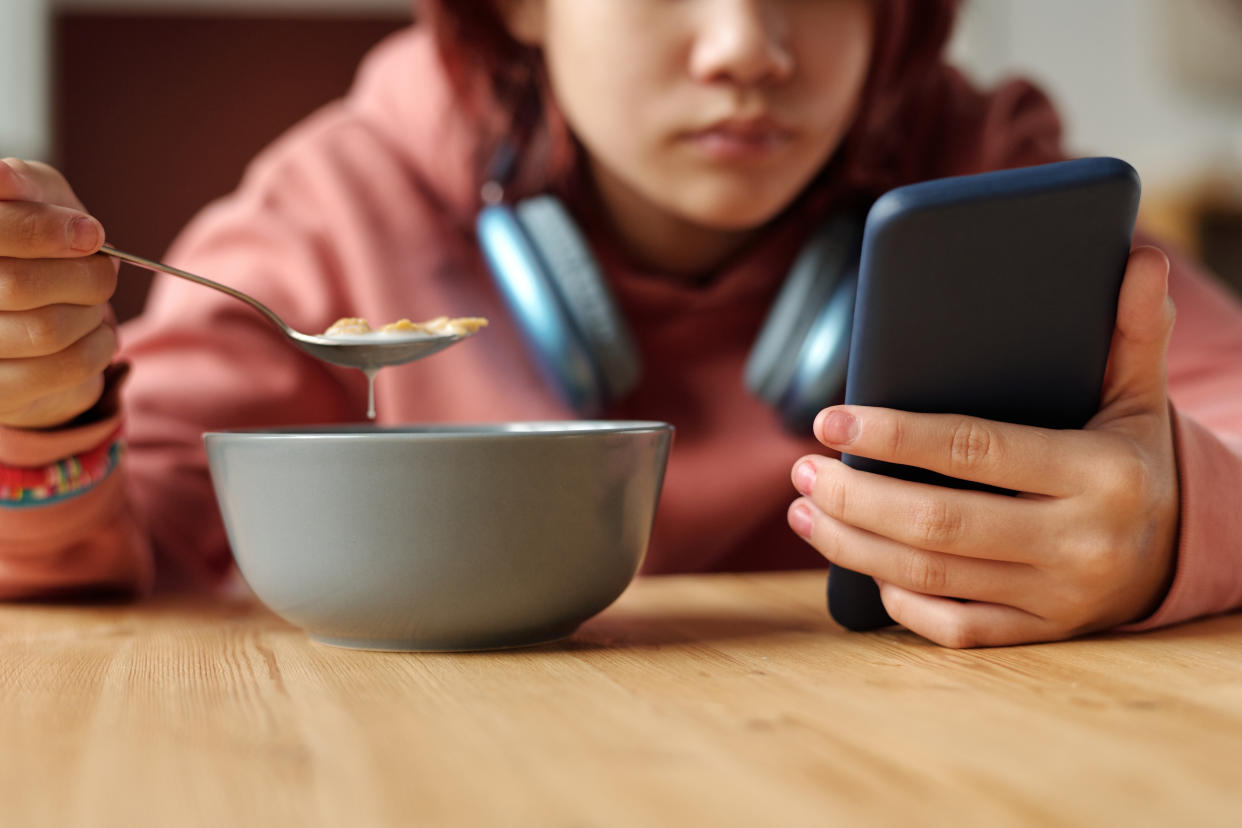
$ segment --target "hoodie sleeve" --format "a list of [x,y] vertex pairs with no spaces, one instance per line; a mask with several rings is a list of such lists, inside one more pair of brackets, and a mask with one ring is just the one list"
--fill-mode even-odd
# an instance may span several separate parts
[[1169,290],[1178,311],[1168,356],[1169,387],[1173,410],[1181,508],[1176,567],[1170,589],[1155,613],[1123,630],[1150,629],[1242,607],[1242,305],[1215,280],[1174,256]]

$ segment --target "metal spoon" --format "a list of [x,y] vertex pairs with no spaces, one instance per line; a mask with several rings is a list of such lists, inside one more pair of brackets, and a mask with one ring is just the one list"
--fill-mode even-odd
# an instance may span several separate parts
[[305,334],[291,328],[265,305],[247,294],[222,284],[180,269],[118,250],[108,245],[103,245],[99,252],[152,271],[173,275],[214,289],[247,303],[260,312],[295,345],[318,359],[338,365],[360,369],[372,376],[380,367],[407,363],[430,355],[464,339],[472,334],[420,334],[398,335],[369,338],[339,338]]

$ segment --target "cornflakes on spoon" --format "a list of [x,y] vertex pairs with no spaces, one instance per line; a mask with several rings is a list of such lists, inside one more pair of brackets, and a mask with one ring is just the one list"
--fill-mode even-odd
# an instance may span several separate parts
[[[417,336],[468,336],[487,326],[488,320],[481,317],[456,317],[441,316],[424,322],[413,322],[406,318],[384,325],[375,331],[364,317],[344,317],[337,320],[325,330],[323,336],[342,339],[369,338],[381,338],[406,335]],[[368,380],[368,418],[375,419],[374,394],[374,380],[378,367],[362,369]]]

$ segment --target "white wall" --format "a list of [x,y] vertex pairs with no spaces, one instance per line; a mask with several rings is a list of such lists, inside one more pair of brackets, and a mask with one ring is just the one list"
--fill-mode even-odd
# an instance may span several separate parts
[[13,156],[46,159],[49,147],[49,110],[48,101],[49,79],[47,56],[48,32],[45,0],[2,0],[0,15],[0,157]]
[[[1242,89],[1198,95],[1171,71],[1170,33],[1194,21],[1189,16],[1208,17],[1212,7],[1200,8],[1186,0],[968,0],[952,52],[978,80],[991,83],[1007,74],[1020,73],[1033,78],[1051,94],[1065,120],[1070,150],[1086,154],[1110,154],[1125,158],[1137,167],[1147,187],[1166,187],[1216,168],[1242,172]],[[1236,61],[1242,61],[1242,40],[1236,42]],[[1200,31],[1204,48],[1214,44]]]

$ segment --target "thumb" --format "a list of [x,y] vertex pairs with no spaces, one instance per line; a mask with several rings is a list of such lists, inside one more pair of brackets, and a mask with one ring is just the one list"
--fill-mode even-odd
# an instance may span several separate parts
[[1169,259],[1156,247],[1144,246],[1131,251],[1120,291],[1116,320],[1102,389],[1100,414],[1110,420],[1129,415],[1157,411],[1163,415],[1166,408],[1166,351],[1174,320],[1174,308],[1168,293]]

